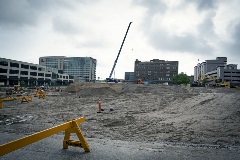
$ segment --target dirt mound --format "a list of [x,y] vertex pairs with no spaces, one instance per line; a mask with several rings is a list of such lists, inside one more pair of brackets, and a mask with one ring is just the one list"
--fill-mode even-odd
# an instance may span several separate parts
[[95,96],[110,95],[114,95],[120,93],[122,89],[122,85],[120,84],[113,84],[95,83],[73,83],[64,90],[66,92],[76,93],[79,96]]
[[110,95],[114,95],[118,93],[113,89],[109,87],[102,87],[100,88],[86,88],[81,90],[77,92],[79,96],[84,96],[82,97],[89,96],[95,96]]

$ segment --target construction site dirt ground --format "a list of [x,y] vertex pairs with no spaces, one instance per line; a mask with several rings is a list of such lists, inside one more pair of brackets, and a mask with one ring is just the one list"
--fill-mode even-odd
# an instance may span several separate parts
[[[0,110],[0,132],[29,135],[55,126],[64,123],[68,120],[70,120],[85,116],[86,120],[80,127],[83,133],[86,138],[92,138],[112,140],[117,140],[137,142],[158,143],[166,143],[179,145],[198,146],[206,146],[220,148],[234,148],[239,151],[240,145],[240,90],[235,89],[221,88],[190,87],[174,86],[170,86],[155,84],[144,85],[138,84],[125,84],[121,83],[117,84],[85,83],[75,83],[65,88],[62,88],[62,92],[57,92],[50,88],[46,93],[46,98],[42,99],[33,96],[33,102],[27,103],[23,103],[19,100],[9,101],[3,101],[3,106]],[[97,113],[99,109],[98,101],[100,97],[101,101],[101,106],[103,110],[101,113]],[[64,135],[64,132],[58,133]]]

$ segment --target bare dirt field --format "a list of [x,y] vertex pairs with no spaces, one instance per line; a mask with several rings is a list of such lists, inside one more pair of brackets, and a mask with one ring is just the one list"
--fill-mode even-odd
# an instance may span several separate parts
[[[142,142],[161,142],[197,145],[217,145],[221,147],[240,146],[240,90],[223,88],[207,88],[201,87],[195,88],[176,86],[168,86],[153,84],[149,85],[127,84],[111,84],[89,83],[71,84],[61,92],[50,91],[46,91],[47,97],[44,99],[33,98],[33,102],[21,104],[21,100],[9,101],[4,101],[2,110],[0,108],[0,131],[3,132],[19,134],[31,134],[63,123],[69,120],[85,116],[86,122],[80,125],[80,126],[86,138],[95,138]],[[102,109],[105,110],[98,114],[98,99],[101,98]]]

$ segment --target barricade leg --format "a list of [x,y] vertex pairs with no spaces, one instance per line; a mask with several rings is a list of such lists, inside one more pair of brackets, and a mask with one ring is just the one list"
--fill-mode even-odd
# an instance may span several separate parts
[[[90,152],[90,149],[87,142],[84,137],[82,133],[80,128],[76,122],[77,121],[72,121],[72,128],[71,128],[65,130],[65,134],[63,142],[63,149],[68,149],[68,146],[71,146],[85,148],[83,149],[87,152]],[[80,141],[70,140],[70,134],[72,133],[76,133]]]
[[25,102],[29,103],[28,98],[27,100],[26,96],[23,96],[22,99],[21,103]]
[[40,98],[44,99],[46,96],[46,94],[45,93],[40,93],[38,96],[40,100]]
[[28,101],[32,102],[32,96],[30,96],[32,95],[28,96]]

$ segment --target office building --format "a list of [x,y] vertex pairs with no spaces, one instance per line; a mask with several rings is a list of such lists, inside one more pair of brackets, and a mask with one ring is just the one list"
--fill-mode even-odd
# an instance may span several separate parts
[[45,66],[54,68],[58,69],[60,73],[68,74],[74,77],[74,81],[76,82],[85,81],[89,82],[90,81],[95,81],[96,79],[96,63],[97,63],[96,59],[94,59],[90,57],[74,57],[56,56],[49,56],[45,57],[40,57],[39,60],[39,64]]
[[52,68],[41,65],[24,62],[20,61],[2,58],[0,58],[0,81],[1,85],[44,85],[46,84],[51,85],[57,83],[61,84],[72,83],[73,81],[73,77],[69,76],[70,75],[58,73],[57,69]]
[[226,66],[227,62],[227,57],[217,57],[216,60],[205,60],[205,62],[199,63],[194,68],[194,81],[198,81],[198,77],[200,76],[202,80],[204,77],[202,76],[209,72],[216,70],[218,67],[219,66]]
[[128,81],[134,81],[134,72],[125,72],[125,79],[123,80]]
[[231,82],[231,86],[236,86],[240,85],[240,69],[237,69],[237,64],[227,64],[227,57],[217,57],[216,60],[207,60],[204,62],[197,64],[198,65],[194,67],[194,81],[202,81],[206,76],[207,75],[214,78],[207,78],[209,82],[215,80],[218,82]]
[[143,81],[147,81],[150,83],[159,83],[170,82],[171,84],[173,76],[177,75],[178,73],[178,61],[168,61],[156,59],[151,60],[146,62],[142,62],[137,59],[135,62],[134,71],[134,81],[136,81],[139,79],[141,79]]

